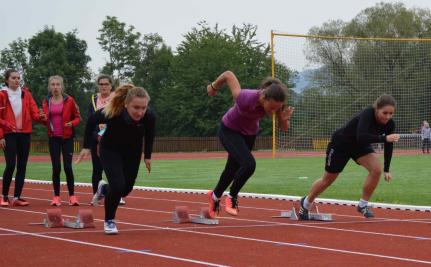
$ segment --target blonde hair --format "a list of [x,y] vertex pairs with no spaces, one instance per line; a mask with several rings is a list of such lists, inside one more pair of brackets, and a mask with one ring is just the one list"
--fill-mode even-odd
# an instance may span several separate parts
[[104,109],[104,113],[107,118],[111,118],[120,114],[123,110],[125,108],[124,105],[130,103],[134,97],[140,97],[147,98],[150,102],[150,97],[148,93],[144,88],[140,87],[136,87],[132,84],[124,84],[116,89],[112,98],[108,103]]
[[60,83],[61,89],[63,94],[65,90],[64,85],[63,79],[62,77],[58,75],[53,75],[55,76],[50,76],[48,80],[48,91],[51,92],[50,85],[51,81],[54,80],[58,80]]

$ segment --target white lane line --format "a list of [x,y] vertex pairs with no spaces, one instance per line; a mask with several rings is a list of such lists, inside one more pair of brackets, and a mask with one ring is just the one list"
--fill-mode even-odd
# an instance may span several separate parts
[[[254,223],[264,223],[269,224],[272,226],[289,226],[310,228],[322,230],[327,230],[345,232],[362,234],[369,235],[392,237],[412,239],[419,240],[430,240],[431,237],[423,236],[417,236],[407,235],[376,232],[332,227],[326,227],[321,225],[350,224],[357,224],[374,223],[383,222],[391,220],[397,222],[400,220],[396,219],[378,219],[357,221],[331,222],[312,222],[290,223],[252,219],[248,219],[235,217],[217,217],[220,219],[225,219],[233,221],[240,221]],[[127,210],[159,213],[168,214],[172,214],[172,211],[164,211],[149,209],[134,208],[125,206],[118,207]],[[122,223],[128,225],[128,224],[132,225],[145,226],[143,225],[130,223],[117,220],[117,223]],[[46,201],[46,199],[26,197],[30,199]],[[33,212],[19,209],[8,208],[12,210],[18,211]],[[210,228],[217,228],[220,226],[213,226]],[[74,217],[73,215],[68,217]],[[41,212],[39,213],[46,214]]]
[[[366,221],[352,221],[355,223],[371,223],[392,221],[399,222],[422,223],[427,224],[431,224],[431,218],[427,219],[422,218],[420,219],[397,219],[384,217],[380,217],[372,220]],[[164,201],[166,202],[198,204],[206,205],[208,203],[206,202],[180,200],[160,198],[155,198],[132,196],[126,197],[132,199],[145,200]],[[248,206],[242,206],[241,204],[241,209],[249,209],[270,211],[274,211],[279,212],[283,210],[287,210],[289,208],[283,209],[278,209],[264,208]],[[358,218],[362,219],[365,217],[358,215],[347,215],[343,214],[331,213],[332,215],[342,217],[354,218]],[[352,222],[337,222],[331,221],[333,222],[313,222],[313,224],[339,224],[352,223]],[[27,190],[42,191],[46,191],[50,192],[53,190],[31,188]],[[76,194],[92,195],[92,193],[82,192],[77,191]],[[46,199],[34,198],[27,197],[27,198],[40,200],[51,201]],[[90,205],[85,203],[80,203],[80,205]],[[68,193],[68,191],[62,191],[60,192]],[[127,207],[121,206],[118,208],[125,208]],[[63,201],[64,203],[68,203],[67,201]]]
[[130,249],[122,247],[111,246],[95,243],[76,240],[51,236],[27,232],[10,229],[0,227],[0,230],[28,236],[50,239],[72,243],[96,247],[109,249],[124,252],[140,254],[157,257],[180,261],[192,263],[209,266],[227,266],[208,262],[195,260],[191,259],[178,257],[155,253],[139,250]]
[[[280,245],[305,248],[326,251],[336,252],[344,254],[358,255],[389,259],[401,261],[420,263],[429,264],[431,265],[431,261],[421,260],[409,258],[398,257],[379,254],[347,250],[316,246],[280,241],[276,241],[264,239],[253,238],[231,235],[220,234],[200,231],[197,231],[201,228],[197,228],[193,230],[158,226],[142,224],[119,221],[117,222],[128,225],[146,227],[154,229],[173,231],[203,235],[234,239],[240,240],[251,241],[262,243],[267,243],[280,246]],[[23,211],[18,209],[8,209],[10,210],[19,211]],[[299,225],[288,224],[288,225],[299,226]],[[332,230],[332,228],[327,228],[328,230]],[[33,211],[25,211],[30,213]],[[41,212],[34,212],[37,213],[43,213]]]

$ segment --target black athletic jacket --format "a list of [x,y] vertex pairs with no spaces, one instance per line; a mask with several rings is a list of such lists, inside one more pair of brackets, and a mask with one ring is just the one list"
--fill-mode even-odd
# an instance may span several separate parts
[[395,128],[395,124],[393,120],[389,120],[387,124],[383,125],[377,123],[375,116],[375,112],[373,107],[367,107],[345,124],[345,125],[334,132],[331,142],[337,145],[343,145],[348,147],[363,146],[368,146],[372,143],[384,143],[384,171],[388,173],[393,151],[393,143],[389,142],[386,142],[386,135],[394,133]]
[[103,109],[98,110],[88,118],[85,130],[84,143],[84,148],[90,148],[92,141],[93,130],[100,124],[106,124],[107,126],[100,143],[101,146],[115,152],[122,153],[128,153],[137,149],[142,149],[143,142],[145,144],[144,151],[144,157],[147,159],[151,159],[152,150],[155,136],[155,125],[156,117],[155,113],[152,109],[148,108],[144,116],[140,121],[136,122],[132,120],[126,110],[125,110],[119,115],[109,119],[106,118]]

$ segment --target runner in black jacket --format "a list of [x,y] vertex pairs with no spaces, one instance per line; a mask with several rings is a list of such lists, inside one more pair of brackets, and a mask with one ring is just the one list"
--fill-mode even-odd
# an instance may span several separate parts
[[95,197],[100,199],[105,196],[105,225],[104,229],[106,234],[114,234],[118,233],[115,221],[115,215],[121,197],[125,197],[132,191],[138,172],[141,159],[141,154],[144,149],[144,160],[147,170],[151,172],[151,156],[155,133],[155,122],[156,118],[155,114],[148,106],[150,98],[145,89],[126,84],[116,89],[113,97],[105,108],[97,111],[88,120],[86,126],[84,140],[84,146],[77,160],[77,163],[90,154],[91,141],[94,128],[101,124],[106,124],[106,130],[100,142],[99,152],[102,165],[107,177],[108,184],[101,180]]
[[371,146],[372,143],[384,143],[384,166],[383,170],[385,180],[389,182],[392,178],[389,170],[393,149],[393,142],[397,142],[400,138],[399,134],[394,134],[395,124],[392,118],[395,112],[396,102],[392,96],[384,94],[377,99],[372,107],[366,108],[353,118],[343,127],[335,131],[328,146],[326,153],[325,170],[324,176],[315,181],[310,190],[309,194],[301,199],[300,218],[304,220],[309,220],[308,211],[317,196],[321,194],[325,189],[333,183],[351,158],[364,167],[369,172],[363,187],[363,193],[358,205],[357,210],[367,218],[375,216],[368,205],[368,201],[378,184],[382,171],[381,164],[375,152]]

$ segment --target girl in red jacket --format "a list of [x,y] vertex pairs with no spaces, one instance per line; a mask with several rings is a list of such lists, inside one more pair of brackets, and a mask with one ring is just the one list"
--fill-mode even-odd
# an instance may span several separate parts
[[30,148],[30,135],[32,131],[32,120],[40,122],[46,120],[45,114],[39,111],[35,102],[30,92],[25,88],[20,88],[20,75],[17,70],[9,69],[4,74],[6,87],[0,90],[0,148],[4,150],[6,165],[3,174],[3,183],[2,192],[3,196],[0,203],[1,206],[6,207],[10,205],[8,195],[13,173],[16,168],[14,195],[12,206],[26,206],[30,204],[20,197],[23,189],[27,162]]
[[54,206],[61,206],[60,191],[60,180],[61,164],[60,157],[62,153],[64,167],[69,195],[69,205],[78,206],[79,204],[74,192],[74,177],[72,167],[72,161],[74,145],[74,140],[73,127],[76,127],[80,121],[80,116],[79,109],[74,100],[71,96],[64,94],[63,78],[60,76],[51,76],[48,81],[49,95],[43,101],[42,105],[44,114],[49,115],[46,124],[48,130],[49,144],[49,149],[52,165],[52,176],[54,192],[54,196],[51,205]]

